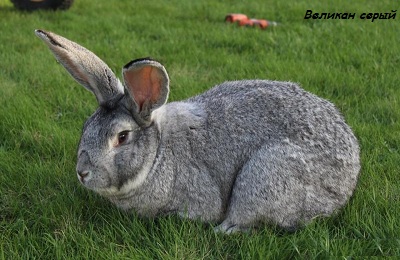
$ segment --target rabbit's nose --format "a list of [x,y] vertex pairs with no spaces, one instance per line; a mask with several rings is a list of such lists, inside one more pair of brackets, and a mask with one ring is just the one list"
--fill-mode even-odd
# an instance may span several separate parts
[[85,170],[83,171],[77,171],[78,176],[79,175],[81,182],[84,182],[85,181],[85,177],[86,179],[91,173],[91,171]]

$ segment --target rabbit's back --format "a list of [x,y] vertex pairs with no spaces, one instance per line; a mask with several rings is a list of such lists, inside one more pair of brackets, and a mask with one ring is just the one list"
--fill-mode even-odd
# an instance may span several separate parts
[[358,161],[358,143],[350,128],[345,122],[342,116],[333,104],[304,90],[294,83],[259,80],[250,80],[246,81],[232,81],[221,84],[198,96],[191,98],[188,102],[197,104],[206,111],[206,123],[207,137],[213,139],[209,143],[226,150],[237,149],[237,159],[245,160],[256,150],[258,146],[278,144],[285,141],[289,141],[301,147],[320,152],[335,154],[340,154],[350,160],[354,160],[347,155],[355,153]]
[[[193,172],[205,175],[215,186],[199,187],[199,194],[215,194],[217,190],[221,199],[221,211],[219,216],[223,217],[227,208],[232,207],[232,196],[235,196],[235,188],[240,177],[246,175],[245,194],[236,194],[244,198],[261,187],[272,192],[288,184],[288,192],[291,184],[295,191],[286,193],[290,198],[277,197],[269,199],[276,201],[285,201],[284,205],[280,204],[274,213],[282,217],[286,216],[284,206],[293,208],[302,205],[297,211],[306,211],[301,214],[297,212],[294,220],[286,223],[277,219],[273,221],[281,225],[291,227],[302,221],[306,222],[317,215],[328,215],[344,204],[351,195],[355,187],[359,170],[359,149],[357,141],[351,130],[333,104],[305,91],[293,83],[256,80],[226,82],[217,86],[202,94],[185,101],[205,112],[200,127],[191,129],[185,136],[189,136],[186,146],[175,149],[182,151],[181,159],[185,157],[183,150],[187,155],[186,161],[189,166],[183,168],[185,173],[180,178],[184,182],[177,186],[189,185],[185,182],[196,176]],[[206,213],[213,214],[212,206],[202,213],[203,218]],[[282,167],[275,172],[265,170],[271,167]],[[273,206],[267,203],[263,206],[272,210]],[[293,172],[283,168],[290,165]],[[245,167],[251,173],[243,173]]]

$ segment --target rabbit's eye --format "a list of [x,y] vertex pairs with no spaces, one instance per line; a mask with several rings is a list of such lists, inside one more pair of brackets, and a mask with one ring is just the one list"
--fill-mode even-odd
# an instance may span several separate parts
[[123,131],[119,133],[118,136],[118,145],[120,145],[124,143],[124,141],[125,143],[127,139],[129,134],[129,131]]

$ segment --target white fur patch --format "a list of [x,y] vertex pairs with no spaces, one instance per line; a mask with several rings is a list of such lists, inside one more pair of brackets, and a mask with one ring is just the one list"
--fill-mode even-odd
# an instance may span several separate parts
[[157,126],[159,131],[161,130],[161,126],[168,120],[167,115],[166,106],[164,105],[160,107],[152,112],[151,116],[151,120],[154,121]]
[[120,80],[117,80],[118,84],[117,85],[118,92],[123,93],[124,93],[124,87]]
[[180,127],[184,127],[190,125],[195,125],[199,123],[201,124],[201,118],[204,117],[204,112],[196,103],[177,102],[168,103],[153,111],[151,116],[151,120],[154,121],[157,126],[159,131],[163,134],[164,130],[176,130]]

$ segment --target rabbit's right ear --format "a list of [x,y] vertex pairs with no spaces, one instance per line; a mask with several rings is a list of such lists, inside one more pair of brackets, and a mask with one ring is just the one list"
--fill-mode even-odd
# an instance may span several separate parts
[[121,83],[117,78],[109,67],[99,58],[91,52],[78,44],[56,34],[37,29],[34,33],[46,43],[57,59],[73,77],[78,82],[95,95],[100,106],[110,107],[114,107],[119,100],[124,96],[124,89]]
[[123,76],[126,88],[134,104],[132,113],[143,123],[146,124],[150,123],[151,112],[165,104],[168,98],[169,90],[169,77],[164,67],[158,62],[149,58],[133,60],[123,67]]

